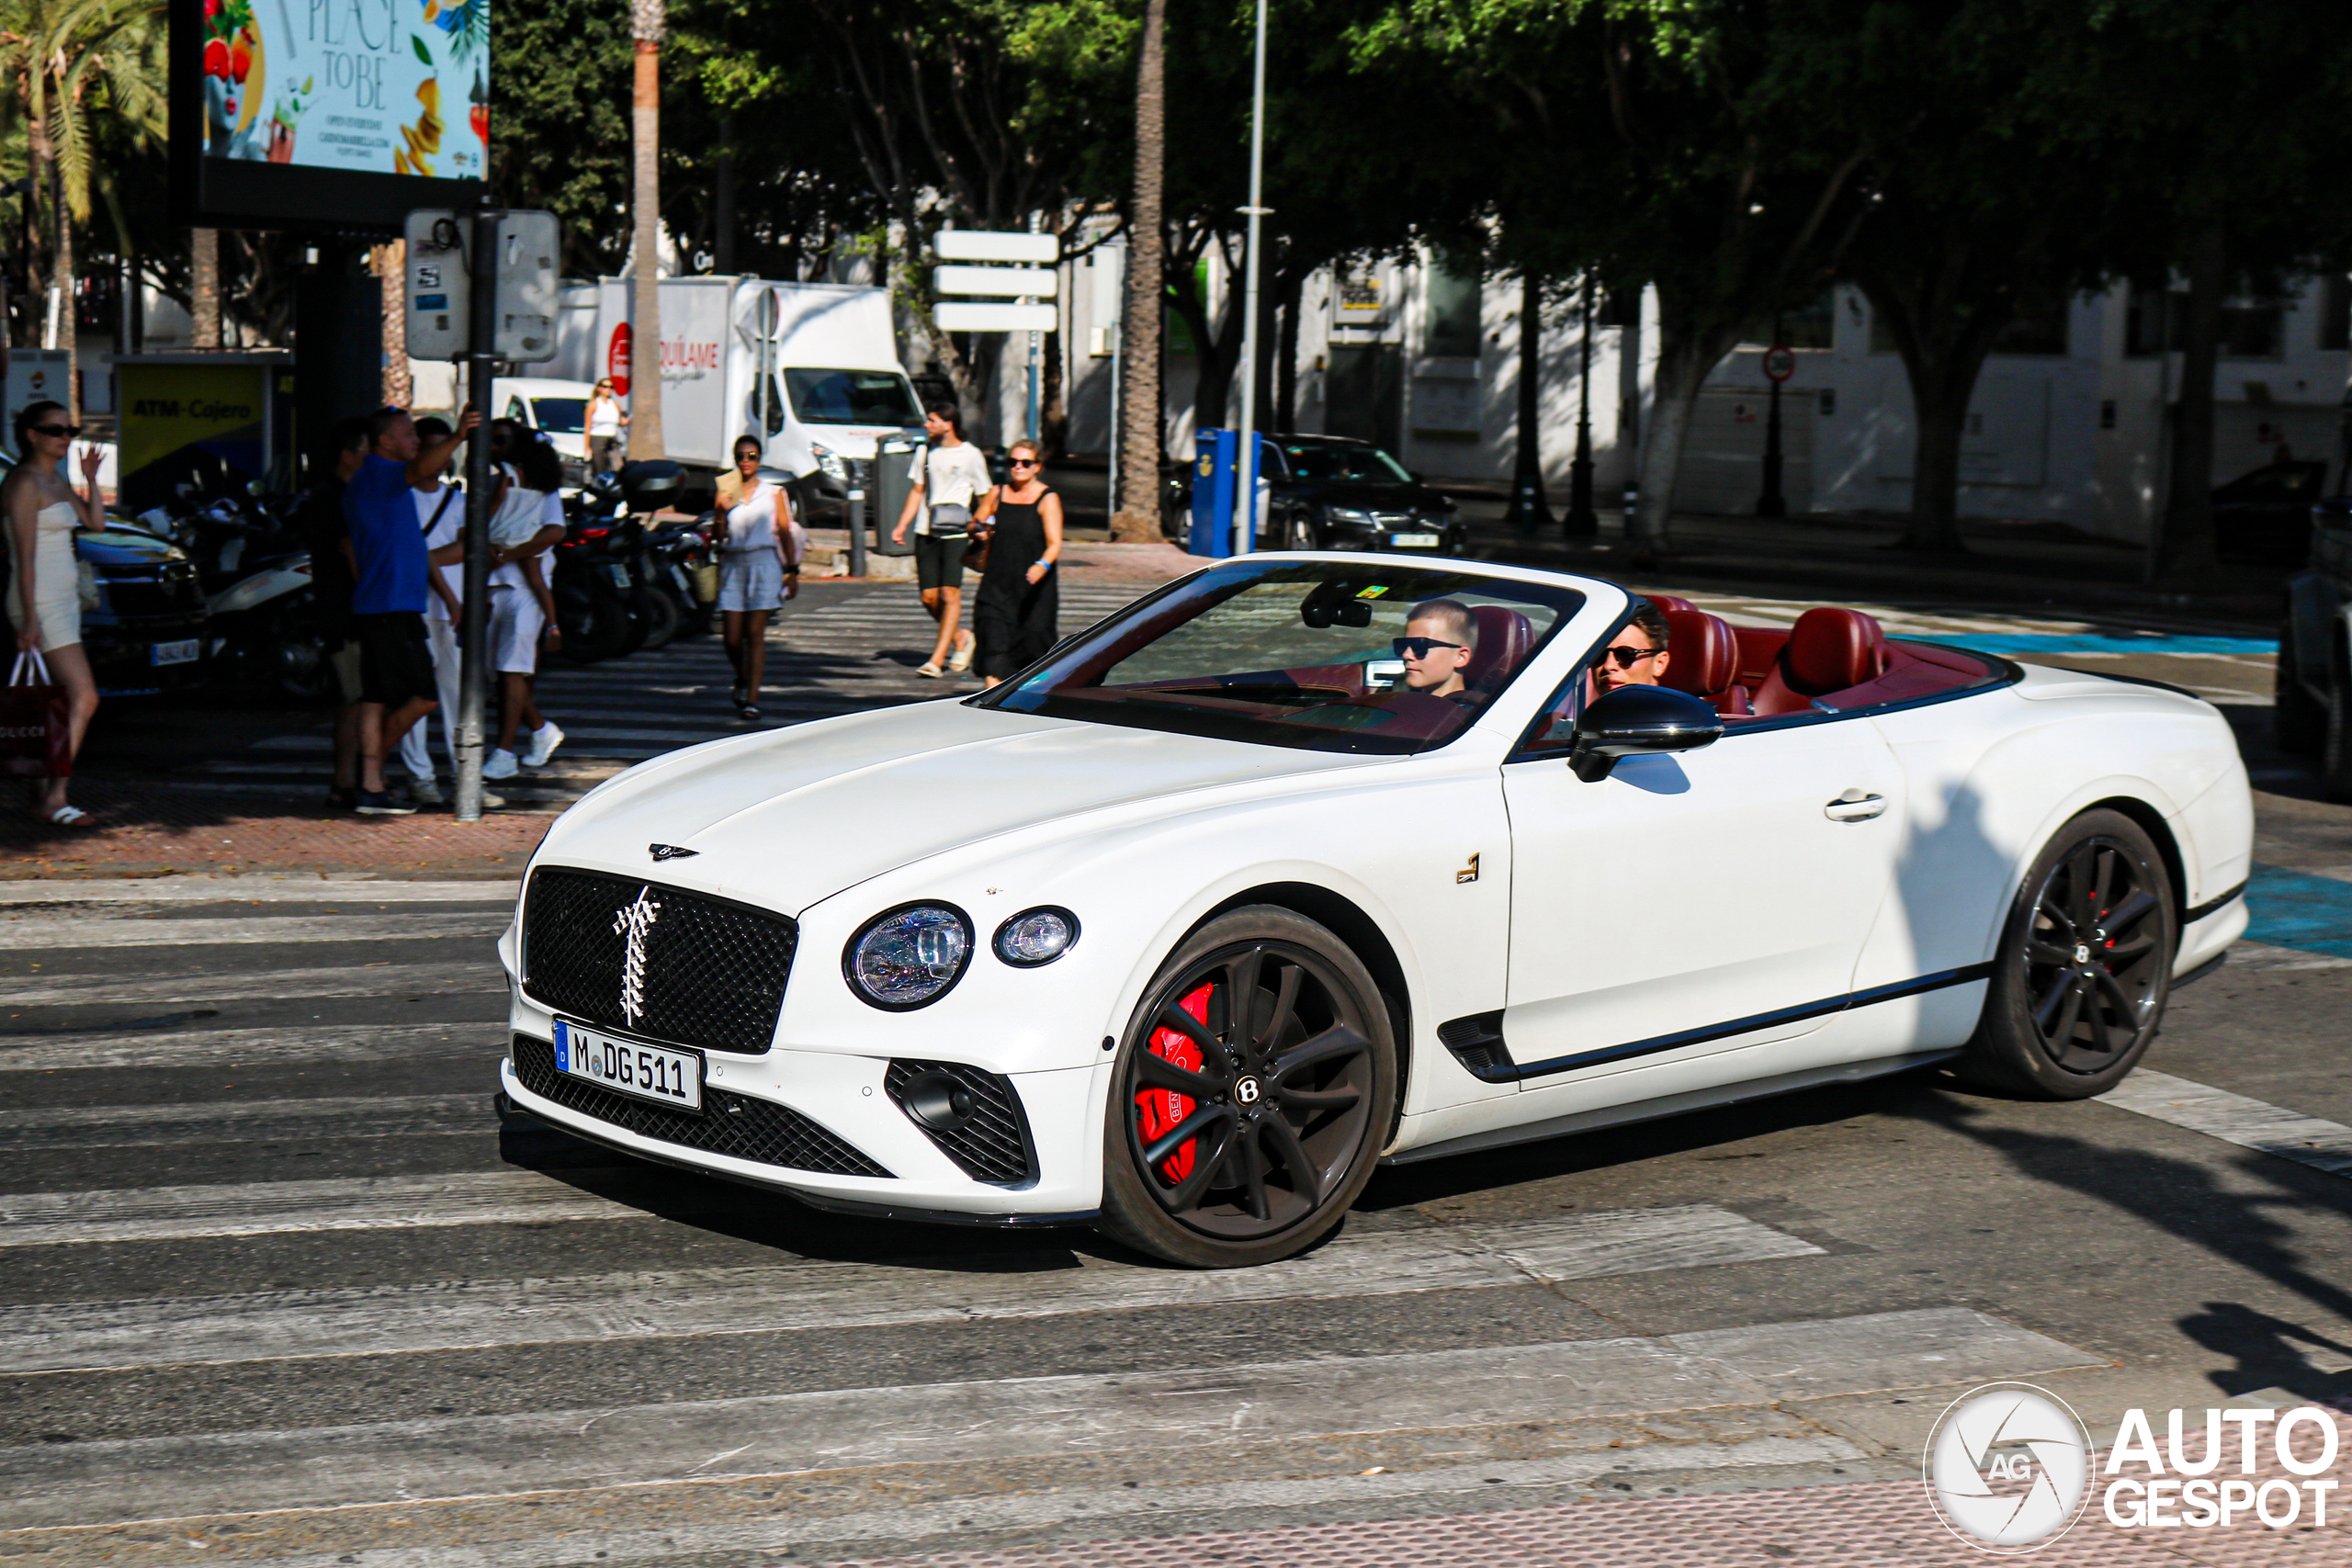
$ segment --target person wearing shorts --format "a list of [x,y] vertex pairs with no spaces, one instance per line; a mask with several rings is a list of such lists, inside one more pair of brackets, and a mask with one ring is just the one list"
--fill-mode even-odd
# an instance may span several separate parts
[[918,582],[923,604],[938,624],[938,637],[932,656],[916,671],[930,678],[969,671],[975,650],[974,633],[960,626],[964,550],[968,547],[972,508],[991,485],[987,461],[962,433],[959,410],[951,402],[938,402],[928,409],[924,424],[936,445],[917,453],[910,467],[911,491],[891,538],[901,544],[913,525]]
[[[560,459],[541,435],[514,421],[493,421],[493,452],[504,466],[505,486],[489,525],[492,561],[488,650],[492,668],[500,673],[501,707],[497,742],[483,764],[485,779],[514,778],[520,768],[543,766],[564,739],[563,732],[537,710],[534,687],[541,639],[560,639],[554,626],[553,603],[538,557],[564,538],[565,524],[559,493],[561,479]],[[530,737],[519,757],[515,749],[519,735]]]
[[797,579],[798,563],[790,557],[791,520],[789,498],[781,487],[760,476],[761,443],[748,434],[738,439],[734,450],[737,483],[720,494],[718,518],[720,582],[718,604],[722,615],[723,639],[735,676],[732,695],[741,717],[752,721],[761,716],[757,704],[763,680],[765,631],[770,618],[787,596],[786,579]]

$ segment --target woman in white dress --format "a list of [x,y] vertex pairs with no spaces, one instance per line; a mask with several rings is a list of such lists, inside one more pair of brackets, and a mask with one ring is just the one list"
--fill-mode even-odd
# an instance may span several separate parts
[[[35,401],[17,412],[13,425],[22,460],[0,485],[0,509],[5,509],[11,589],[7,596],[18,653],[39,651],[52,679],[68,692],[71,751],[77,753],[99,700],[93,674],[81,640],[79,577],[74,537],[78,528],[103,530],[106,516],[96,488],[102,454],[93,446],[81,459],[85,493],[76,495],[62,469],[79,429],[66,423],[66,410],[54,401]],[[43,780],[37,791],[36,815],[56,827],[83,828],[95,825],[87,814],[67,803],[68,778]]]
[[720,580],[718,605],[722,614],[724,643],[736,677],[732,695],[742,719],[756,720],[764,671],[764,639],[769,618],[796,590],[798,563],[794,548],[789,497],[780,487],[760,477],[761,442],[749,435],[739,438],[734,449],[740,486],[729,500],[722,495],[717,514]]
[[621,466],[618,460],[621,432],[629,423],[629,416],[622,411],[609,377],[594,383],[583,414],[591,474],[616,470]]

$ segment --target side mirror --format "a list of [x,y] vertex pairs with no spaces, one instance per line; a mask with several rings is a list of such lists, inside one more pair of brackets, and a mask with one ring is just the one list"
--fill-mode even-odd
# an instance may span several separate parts
[[1616,688],[1600,696],[1580,715],[1571,733],[1569,764],[1578,780],[1589,783],[1605,779],[1621,758],[1631,755],[1678,752],[1711,745],[1724,734],[1723,720],[1711,705],[1695,695],[1665,687],[1634,685]]

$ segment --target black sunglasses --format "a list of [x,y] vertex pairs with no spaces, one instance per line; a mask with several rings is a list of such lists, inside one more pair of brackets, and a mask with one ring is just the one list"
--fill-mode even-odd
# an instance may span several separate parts
[[1393,639],[1392,646],[1396,658],[1426,659],[1436,649],[1460,649],[1466,646],[1427,637],[1403,637]]
[[1602,650],[1605,657],[1613,660],[1620,669],[1628,669],[1641,659],[1648,657],[1661,650],[1652,648],[1636,648],[1630,645],[1614,645]]
[[1009,458],[1009,466],[1014,468],[1033,468],[1041,466],[1041,460],[1034,458],[1030,459]]
[[28,427],[30,433],[54,438],[74,438],[81,434],[82,426],[67,424],[46,424]]

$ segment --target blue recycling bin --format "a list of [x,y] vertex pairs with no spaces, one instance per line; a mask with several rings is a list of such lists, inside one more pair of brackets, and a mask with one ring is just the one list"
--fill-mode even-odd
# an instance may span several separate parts
[[[1197,557],[1224,558],[1234,554],[1235,514],[1240,494],[1248,493],[1236,480],[1238,433],[1226,428],[1196,431],[1194,461],[1191,479],[1191,516],[1187,548]],[[1257,507],[1250,508],[1250,530],[1243,550],[1257,548]],[[1258,440],[1259,462],[1250,478],[1254,482],[1263,471],[1264,455],[1272,444],[1261,434]]]

